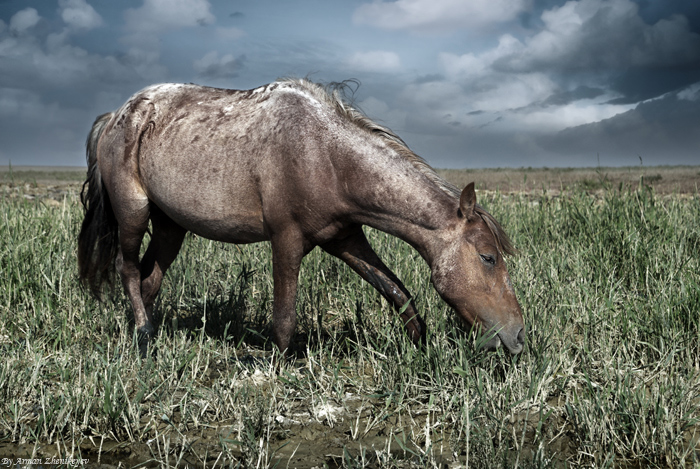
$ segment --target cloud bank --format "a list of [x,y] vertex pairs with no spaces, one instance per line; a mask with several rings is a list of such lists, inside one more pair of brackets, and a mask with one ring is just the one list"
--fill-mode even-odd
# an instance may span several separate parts
[[83,164],[82,148],[85,135],[96,115],[115,108],[141,87],[161,81],[191,81],[221,87],[251,88],[284,76],[305,76],[327,82],[355,78],[363,83],[353,98],[372,117],[397,131],[414,149],[438,167],[595,165],[599,154],[601,164],[637,164],[640,155],[647,164],[698,162],[700,115],[700,8],[697,3],[671,0],[662,3],[637,0],[383,0],[358,3],[280,3],[273,11],[258,1],[234,6],[222,0],[132,0],[129,4],[64,0],[29,5],[20,0],[6,0],[0,10],[0,164],[20,161],[49,164]]
[[[600,154],[614,164],[634,164],[638,153],[646,153],[646,162],[660,164],[670,152],[688,164],[696,159],[699,139],[691,129],[700,124],[699,105],[691,99],[683,99],[700,80],[700,35],[690,30],[688,19],[680,15],[672,15],[648,25],[641,17],[638,5],[629,0],[577,0],[543,10],[539,18],[540,26],[517,37],[508,33],[500,35],[495,46],[476,52],[440,52],[437,72],[405,85],[388,107],[403,106],[405,120],[391,123],[396,127],[409,130],[420,151],[430,153],[438,142],[449,154],[450,166],[467,166],[500,159],[506,164],[512,164],[520,153],[522,161],[550,161],[550,165],[574,165],[578,159],[594,159]],[[391,11],[421,2],[371,3],[373,11]]]

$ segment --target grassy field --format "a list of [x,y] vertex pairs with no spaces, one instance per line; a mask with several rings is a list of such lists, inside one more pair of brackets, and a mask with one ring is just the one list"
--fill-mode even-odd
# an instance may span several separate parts
[[98,303],[77,285],[76,238],[82,216],[73,185],[53,193],[23,182],[4,187],[0,203],[0,457],[88,459],[90,467],[366,467],[623,467],[700,467],[700,196],[695,193],[662,195],[642,183],[624,187],[599,176],[595,190],[576,184],[553,195],[546,190],[527,193],[480,192],[480,202],[500,220],[521,252],[507,262],[525,317],[529,340],[521,356],[480,352],[430,285],[428,267],[405,243],[369,229],[370,242],[414,294],[430,330],[425,348],[415,349],[386,302],[345,265],[316,250],[305,259],[300,278],[296,359],[275,372],[270,360],[274,352],[267,338],[272,302],[270,245],[232,246],[190,236],[167,277],[158,304],[161,325],[153,358],[139,361],[126,299],[119,291],[112,300]]

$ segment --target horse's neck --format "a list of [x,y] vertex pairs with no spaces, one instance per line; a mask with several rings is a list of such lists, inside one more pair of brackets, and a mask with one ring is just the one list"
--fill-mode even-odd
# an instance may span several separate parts
[[456,214],[457,204],[455,200],[416,169],[411,167],[407,170],[379,178],[375,171],[370,182],[362,185],[360,197],[357,198],[359,204],[364,205],[364,210],[360,217],[362,223],[400,238],[413,246],[429,263],[441,235],[438,233],[447,228]]

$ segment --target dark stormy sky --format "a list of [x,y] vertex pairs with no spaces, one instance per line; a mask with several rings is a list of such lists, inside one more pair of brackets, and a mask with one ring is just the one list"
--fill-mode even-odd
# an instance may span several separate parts
[[700,164],[700,1],[694,0],[337,0],[192,0],[56,1],[0,0],[0,165],[84,165],[84,139],[96,115],[116,108],[141,87],[158,82],[190,82],[246,90],[288,75],[326,82],[355,78],[361,82],[354,101],[371,117],[392,128],[435,167],[606,166],[663,164]]

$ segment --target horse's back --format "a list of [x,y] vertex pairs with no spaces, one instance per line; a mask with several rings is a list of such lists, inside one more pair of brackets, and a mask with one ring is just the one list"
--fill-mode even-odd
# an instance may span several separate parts
[[[237,91],[182,84],[164,84],[148,87],[136,94],[116,113],[112,123],[113,142],[124,142],[124,163],[145,196],[183,227],[208,238],[237,242],[250,242],[268,239],[265,218],[276,214],[268,205],[291,197],[310,199],[319,194],[318,179],[323,178],[332,166],[327,160],[327,152],[320,148],[309,148],[317,145],[318,123],[333,117],[331,108],[290,83],[274,83],[254,90]],[[112,157],[117,162],[121,156],[115,153]]]

